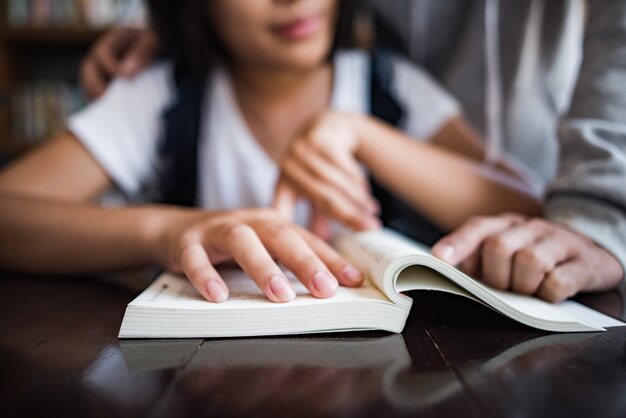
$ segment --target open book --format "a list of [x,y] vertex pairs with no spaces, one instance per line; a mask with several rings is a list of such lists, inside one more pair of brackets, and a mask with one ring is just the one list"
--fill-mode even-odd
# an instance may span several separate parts
[[128,305],[119,334],[119,338],[177,338],[255,336],[366,330],[378,329],[397,333],[402,331],[412,304],[412,299],[402,293],[411,290],[443,291],[473,299],[519,322],[538,329],[559,332],[578,332],[601,331],[606,327],[621,326],[625,324],[571,301],[555,305],[535,298],[492,289],[431,255],[427,248],[389,230],[384,229],[341,236],[336,243],[336,249],[367,276],[361,288],[340,287],[334,297],[327,299],[316,299],[290,274],[297,296],[292,302],[278,304],[270,302],[247,275],[238,269],[226,269],[220,271],[230,290],[230,297],[226,302],[218,304],[205,301],[185,278],[165,272],[140,295]]

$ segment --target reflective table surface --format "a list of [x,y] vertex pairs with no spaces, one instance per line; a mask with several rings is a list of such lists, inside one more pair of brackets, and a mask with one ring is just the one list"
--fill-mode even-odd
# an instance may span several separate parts
[[[3,417],[39,416],[52,417],[92,416],[97,417],[192,417],[203,416],[230,417],[395,417],[434,416],[492,417],[506,416],[525,417],[626,417],[626,328],[614,328],[602,333],[578,334],[549,334],[521,326],[477,304],[452,295],[423,292],[410,294],[416,301],[403,333],[366,332],[271,338],[152,340],[118,340],[117,334],[126,305],[148,282],[143,278],[121,280],[20,277],[4,273],[0,275],[0,401]],[[624,319],[624,300],[618,292],[583,296],[578,300],[612,316]]]

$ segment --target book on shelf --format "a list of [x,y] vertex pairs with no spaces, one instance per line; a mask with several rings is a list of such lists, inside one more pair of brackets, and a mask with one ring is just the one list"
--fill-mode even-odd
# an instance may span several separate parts
[[121,23],[130,23],[130,19],[138,16],[141,0],[7,0],[7,14],[8,26],[12,28],[61,28],[84,27],[97,29]]
[[404,293],[413,290],[447,292],[474,300],[518,322],[541,330],[557,332],[579,332],[602,331],[607,327],[626,325],[573,301],[552,304],[536,298],[493,289],[431,255],[429,249],[390,230],[384,229],[343,235],[336,242],[336,249],[365,274],[366,280],[360,288],[340,287],[334,298],[316,299],[288,272],[296,290],[297,298],[287,303],[271,303],[244,272],[237,269],[224,269],[220,271],[230,290],[230,298],[222,303],[207,302],[184,277],[168,273],[161,274],[149,287],[127,306],[119,334],[119,338],[155,338],[230,337],[355,331],[362,330],[383,330],[397,333],[403,331],[413,300]]
[[65,121],[69,115],[84,106],[86,100],[79,86],[61,81],[37,81],[17,87],[11,94],[11,134],[13,138],[26,144],[32,144],[55,135],[65,128]]

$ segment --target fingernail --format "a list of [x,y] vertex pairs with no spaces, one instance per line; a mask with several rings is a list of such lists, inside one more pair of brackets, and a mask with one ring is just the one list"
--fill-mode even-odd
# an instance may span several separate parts
[[444,243],[436,246],[436,251],[438,255],[438,257],[444,261],[449,262],[449,264],[452,260],[454,256],[455,250],[454,246],[447,244]]
[[281,301],[286,302],[294,299],[296,295],[292,287],[288,281],[284,276],[276,275],[270,279],[269,285],[270,289],[275,296]]
[[353,266],[352,265],[348,265],[342,270],[342,274],[344,278],[350,282],[350,283],[355,284],[362,282],[363,278],[361,272]]
[[321,271],[316,273],[313,279],[313,286],[316,291],[322,296],[327,296],[333,295],[338,287],[338,282],[328,273],[324,271]]
[[228,296],[222,285],[216,280],[212,280],[207,284],[206,288],[211,298],[214,302],[220,303],[225,301],[228,297]]

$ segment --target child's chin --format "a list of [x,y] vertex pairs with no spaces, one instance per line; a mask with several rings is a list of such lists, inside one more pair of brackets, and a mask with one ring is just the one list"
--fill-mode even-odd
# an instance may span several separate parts
[[326,62],[329,54],[329,48],[319,48],[315,49],[311,48],[308,49],[302,48],[297,51],[294,51],[286,56],[284,62],[285,65],[293,69],[302,70],[312,69]]

